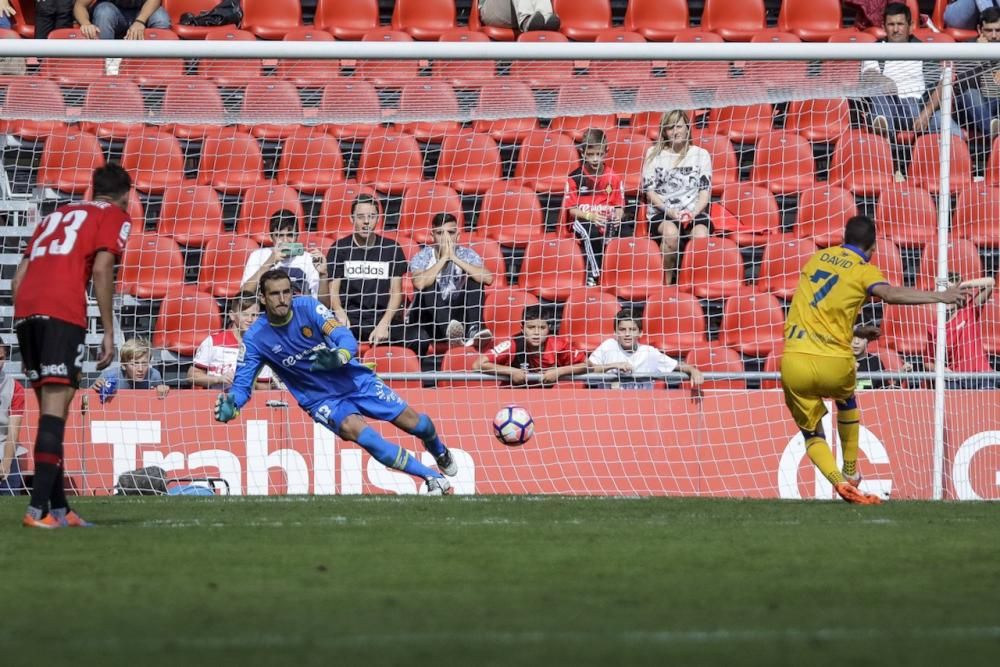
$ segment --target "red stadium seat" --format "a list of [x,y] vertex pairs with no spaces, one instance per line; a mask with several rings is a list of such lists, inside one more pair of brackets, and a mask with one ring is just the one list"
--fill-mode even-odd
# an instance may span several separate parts
[[457,121],[445,119],[458,117],[460,113],[458,100],[454,90],[450,85],[439,80],[425,78],[422,80],[409,82],[402,87],[400,99],[399,118],[404,119],[429,115],[429,110],[438,120],[416,120],[397,123],[397,127],[424,142],[440,143],[444,137],[457,131],[460,126]]
[[[350,215],[351,205],[360,194],[377,195],[373,189],[365,187],[353,182],[343,182],[334,184],[326,190],[323,200],[317,226],[317,232],[324,234],[333,238],[341,238],[352,233],[353,227]],[[381,230],[381,224],[376,228],[377,232]]]
[[[419,77],[420,62],[416,60],[371,60],[365,59],[358,62],[354,75],[370,82],[378,88],[401,88]],[[406,42],[413,41],[408,33],[394,30],[382,29],[377,29],[368,32],[362,37],[362,41],[397,42]]]
[[378,0],[353,0],[346,2],[339,0],[319,0],[316,8],[315,21],[316,27],[331,33],[335,38],[343,40],[359,40],[368,32],[379,28],[379,5]]
[[877,195],[885,189],[895,187],[892,149],[887,140],[883,137],[858,130],[848,130],[839,140],[831,158],[829,180],[831,184],[843,187],[858,195]]
[[[369,348],[362,356],[362,363],[374,363],[376,373],[381,375],[387,373],[421,373],[421,367],[419,358],[415,352],[406,347],[389,345],[380,345]],[[409,380],[385,380],[389,385],[395,388],[422,388],[422,382],[419,378]]]
[[560,19],[561,24],[560,31],[570,39],[576,41],[593,41],[600,35],[612,29],[612,14],[609,0],[553,0],[553,11]]
[[704,312],[698,298],[676,286],[664,286],[650,293],[645,304],[643,329],[647,343],[668,354],[678,357],[687,351],[702,346],[706,343],[706,324]]
[[[55,80],[60,86],[75,87],[85,86],[95,81],[105,77],[105,60],[98,58],[43,58],[38,73],[40,77]],[[78,28],[63,28],[50,31],[47,39],[58,40],[66,39],[87,41]]]
[[749,293],[731,296],[727,299],[724,306],[720,340],[722,344],[735,349],[745,356],[766,357],[783,341],[784,317],[781,305],[774,295],[760,293]]
[[784,300],[790,300],[795,291],[803,266],[817,250],[816,244],[809,238],[799,238],[790,234],[774,235],[769,239],[764,251],[759,275],[756,285],[758,291],[770,293]]
[[105,164],[104,156],[97,138],[92,134],[70,129],[55,132],[46,139],[40,162],[37,178],[38,185],[69,193],[83,193],[90,187],[94,169]]
[[959,194],[952,230],[956,236],[970,240],[979,245],[994,247],[1000,246],[1000,189],[978,183]]
[[878,233],[902,246],[919,246],[934,240],[937,235],[937,210],[931,195],[924,189],[901,184],[897,187],[883,190],[876,207],[875,218],[878,223]]
[[441,146],[441,151],[436,174],[436,180],[453,188],[463,195],[470,194],[481,195],[491,188],[502,176],[500,152],[496,143],[489,135],[462,128],[444,137]]
[[495,342],[511,338],[522,330],[523,311],[526,306],[538,304],[538,298],[533,294],[527,291],[522,287],[507,287],[494,290],[486,294],[484,302],[483,319],[485,324],[493,333]]
[[[263,61],[259,59],[213,59],[209,58],[200,60],[198,67],[199,75],[212,80],[221,87],[241,88],[258,79],[262,76]],[[204,40],[209,41],[256,41],[255,36],[249,32],[233,28],[215,28],[204,35]]]
[[499,243],[491,239],[482,237],[474,237],[470,239],[465,239],[459,242],[469,247],[473,250],[482,258],[484,267],[492,273],[493,277],[492,283],[485,287],[487,291],[508,285],[506,263],[502,249]]
[[[697,368],[704,373],[716,373],[739,374],[743,373],[744,369],[741,356],[738,352],[717,342],[709,342],[694,348],[686,355],[685,362],[690,366]],[[747,388],[744,380],[734,379],[706,379],[702,385],[702,389],[725,390],[742,390]]]
[[209,136],[219,134],[226,116],[221,96],[216,86],[209,81],[189,76],[187,80],[170,82],[166,87],[162,107],[161,117],[177,123],[170,126],[170,131],[180,139],[202,140]]
[[[489,60],[435,60],[432,64],[432,76],[449,84],[457,89],[479,89],[485,84],[496,79],[496,62]],[[481,32],[477,32],[462,28],[456,28],[442,33],[438,40],[445,42],[490,42],[489,37]]]
[[[371,83],[365,81],[352,79],[344,79],[326,83],[319,109],[319,119],[326,124],[327,132],[339,139],[365,139],[377,128],[382,116],[382,112],[377,91]],[[358,122],[359,119],[371,119],[366,122]]]
[[614,293],[617,297],[626,301],[644,301],[650,293],[662,286],[664,277],[662,253],[656,243],[648,237],[637,237],[613,238],[606,243],[601,276],[601,284],[603,288]]
[[303,107],[296,87],[290,82],[272,79],[252,81],[246,86],[240,120],[246,126],[252,136],[261,140],[283,140],[293,135],[298,129],[298,125],[303,119]]
[[810,142],[821,142],[832,143],[837,141],[850,127],[849,106],[846,99],[811,99],[790,102],[784,129],[800,134]]
[[573,290],[585,286],[586,272],[583,258],[576,239],[550,237],[545,239],[534,241],[527,244],[521,268],[519,284],[529,291],[548,301],[564,301]]
[[[574,67],[573,61],[565,60],[558,61],[524,60],[513,61],[510,71],[510,76],[517,80],[527,82],[532,88],[547,89],[557,89],[572,78]],[[517,38],[518,42],[562,43],[569,41],[563,34],[556,32],[539,31],[535,32],[520,33]]]
[[884,338],[893,349],[902,355],[923,355],[927,350],[929,343],[929,334],[936,321],[936,306],[932,304],[916,305],[894,305],[886,304],[883,308],[882,332]]
[[892,285],[899,286],[904,284],[904,270],[902,260],[899,249],[893,242],[887,239],[879,238],[877,241],[876,248],[871,259],[872,263],[881,271],[888,282]]
[[754,143],[762,135],[771,132],[773,109],[771,104],[764,103],[746,106],[736,106],[715,108],[710,111],[708,129],[716,134],[728,136],[734,143]]
[[438,40],[444,32],[456,28],[456,10],[455,3],[450,0],[396,0],[392,14],[391,25],[394,30],[404,31],[417,40]]
[[778,231],[780,220],[780,212],[774,196],[768,189],[747,184],[736,184],[725,188],[721,198],[721,206],[739,219],[739,228],[734,235],[735,241],[741,245],[754,245],[765,237]]
[[580,110],[589,108],[613,111],[615,104],[610,90],[605,84],[598,81],[589,81],[581,83],[573,82],[562,85],[559,90],[555,110],[555,116],[550,123],[549,130],[566,133],[572,137],[574,141],[581,141],[585,131],[592,129],[610,130],[616,126],[617,118],[615,113],[575,115],[568,114],[579,114]]
[[[741,71],[744,85],[751,87],[772,88],[792,88],[813,83],[809,77],[809,63],[805,61],[779,60],[759,61],[734,61],[734,67]],[[793,33],[768,30],[755,35],[750,39],[750,43],[801,43],[800,39]]]
[[433,239],[431,235],[431,222],[434,216],[441,213],[449,213],[455,216],[460,230],[464,227],[464,215],[460,197],[452,188],[432,181],[414,183],[407,186],[403,193],[403,199],[397,233],[407,235],[419,243],[431,243]]
[[[652,74],[652,61],[626,61],[594,60],[589,62],[588,71],[588,77],[602,82],[611,88],[624,89],[631,89],[650,84]],[[646,39],[637,32],[616,31],[600,33],[595,40],[596,43],[645,43]]]
[[131,174],[135,188],[146,193],[160,194],[168,187],[180,185],[184,180],[184,156],[177,140],[173,135],[154,127],[136,126],[128,136],[124,145],[121,165]]
[[[917,137],[912,150],[912,156],[908,174],[908,183],[921,187],[933,194],[937,194],[940,186],[940,171],[941,159],[938,134],[926,134]],[[962,190],[970,186],[972,182],[971,158],[967,144],[960,137],[952,136],[950,147],[950,187],[952,191]]]
[[321,127],[300,127],[283,142],[278,174],[278,181],[302,192],[312,194],[323,192],[335,184],[344,181],[344,166],[339,142],[335,138],[324,133]]
[[260,148],[256,140],[249,136],[231,128],[227,128],[218,134],[206,137],[203,143],[199,174],[199,184],[209,185],[222,192],[229,194],[241,192],[255,185],[266,182],[263,176],[263,162]]
[[183,14],[190,13],[197,15],[204,11],[211,10],[219,3],[215,0],[163,0],[162,5],[170,16],[172,29],[183,39],[204,39],[206,34],[216,28],[212,27],[188,26],[181,24],[180,20]]
[[799,196],[798,217],[795,229],[799,238],[810,239],[822,248],[842,243],[844,228],[847,221],[858,213],[856,202],[850,192],[840,187],[821,184],[801,192]]
[[[342,76],[342,65],[339,59],[306,60],[282,58],[278,60],[276,76],[293,84],[300,87],[308,87],[321,88],[329,82]],[[330,33],[312,26],[305,26],[288,31],[282,41],[321,42],[335,41]]]
[[493,240],[505,246],[521,247],[545,237],[543,226],[543,213],[537,197],[534,191],[507,181],[498,181],[485,193],[478,221],[477,234]]
[[19,37],[28,38],[35,38],[35,3],[27,1],[21,2],[21,0],[10,0],[9,4],[15,12],[11,18],[12,28],[11,32],[15,32]]
[[59,87],[55,82],[42,79],[13,78],[7,86],[7,94],[0,123],[0,131],[18,136],[28,140],[41,139],[66,127],[62,120],[35,120],[39,118],[58,118],[66,116],[66,105]]
[[533,189],[537,192],[564,192],[567,176],[580,165],[580,157],[574,142],[569,136],[557,132],[536,131],[526,136],[521,145],[514,176],[522,184]]
[[179,248],[174,240],[166,236],[134,230],[129,237],[123,257],[118,279],[120,292],[145,299],[163,299],[169,296],[175,296],[179,290],[184,289],[185,264]]
[[596,287],[584,287],[572,292],[564,305],[559,333],[569,338],[574,348],[590,352],[597,348],[603,341],[614,336],[615,329],[614,320],[621,308],[616,298]]
[[152,339],[153,347],[164,348],[183,356],[192,356],[204,339],[209,335],[220,330],[222,323],[222,315],[218,305],[213,297],[190,286],[186,286],[164,300],[158,315]]
[[419,146],[413,137],[390,128],[376,128],[364,142],[357,179],[362,183],[374,187],[377,191],[390,194],[401,194],[406,187],[420,182],[423,177],[423,158]]
[[715,299],[729,296],[745,290],[743,260],[736,242],[726,238],[706,237],[704,238],[693,238],[689,241],[682,258],[677,284],[700,298]]
[[302,231],[303,208],[295,189],[285,185],[262,183],[247,188],[243,193],[236,229],[237,234],[251,237],[260,244],[270,246],[271,242],[269,229],[270,219],[277,211],[285,209],[294,213],[298,221],[299,231]]
[[89,85],[87,95],[81,115],[86,118],[101,118],[101,122],[83,122],[80,127],[101,139],[112,140],[125,140],[145,118],[146,114],[142,92],[134,81],[120,77],[113,77],[93,82]]
[[[119,69],[119,76],[134,79],[141,87],[162,89],[171,81],[184,76],[185,68],[184,60],[180,58],[163,59],[141,58],[127,58],[122,60]],[[175,41],[179,39],[178,35],[174,31],[165,29],[146,29],[144,33],[144,40],[151,41]]]
[[636,32],[642,35],[647,41],[672,41],[677,33],[688,28],[689,20],[688,4],[686,0],[630,0],[627,5],[623,26],[624,30]]
[[[497,81],[489,82],[482,86],[480,93],[479,114],[482,118],[474,121],[473,128],[478,132],[487,133],[497,142],[509,143],[522,141],[538,128],[537,112],[535,98],[529,86],[521,81]],[[492,119],[493,115],[503,117]]]
[[778,19],[778,29],[796,34],[802,41],[815,42],[825,41],[842,29],[841,0],[783,0]]
[[223,234],[209,240],[205,245],[201,261],[198,280],[199,290],[210,294],[217,298],[231,298],[242,292],[242,277],[250,255],[260,247],[250,238],[230,234]]
[[740,178],[739,163],[732,144],[727,136],[699,132],[693,135],[691,143],[705,149],[711,157],[712,165],[712,196],[721,196],[725,188],[739,182]]
[[[449,348],[442,358],[440,368],[441,372],[456,373],[474,373],[473,366],[481,354],[476,350],[460,346]],[[484,386],[485,382],[460,380],[439,379],[435,381],[437,387],[472,386]]]
[[272,40],[283,39],[288,31],[302,27],[302,5],[301,0],[242,0],[243,17],[242,28],[252,33],[258,38]]
[[163,199],[157,233],[172,237],[181,246],[202,246],[222,233],[222,208],[216,192],[208,186],[185,185],[166,188],[163,192]]
[[[729,81],[729,63],[724,61],[676,61],[669,64],[668,69],[668,78],[674,81],[695,89],[713,89]],[[721,43],[725,40],[719,35],[703,29],[688,29],[677,33],[674,38],[674,42],[681,43],[697,43],[706,44]]]
[[471,2],[468,23],[469,30],[482,32],[488,36],[491,40],[498,41],[514,41],[518,33],[511,28],[490,26],[483,26],[480,20],[479,13],[478,2]]
[[758,137],[750,179],[757,185],[768,189],[775,194],[789,194],[799,192],[815,184],[815,169],[811,145],[799,135],[788,131],[773,131]]
[[701,26],[703,30],[715,32],[727,41],[749,41],[754,35],[766,30],[766,13],[763,0],[705,0],[701,21]]
[[990,158],[987,166],[986,175],[986,183],[991,186],[1000,186],[1000,136],[993,141],[990,153]]
[[[830,43],[875,43],[879,38],[870,33],[861,31],[855,28],[844,28],[832,34],[827,40]],[[848,61],[841,61],[841,64],[845,63],[850,64],[852,70],[859,70],[857,63]]]
[[[981,257],[975,244],[967,239],[953,239],[949,242],[946,253],[948,273],[958,273],[964,281],[985,276]],[[917,288],[931,290],[935,289],[936,280],[938,269],[938,246],[936,242],[926,244],[922,252],[919,272],[916,283]]]
[[[624,182],[626,192],[631,195],[637,194],[641,191],[642,179],[642,170],[645,157],[652,145],[644,134],[636,133],[629,129],[611,129],[606,132],[606,139],[608,143],[607,166],[621,176]],[[713,173],[716,167],[713,162]]]

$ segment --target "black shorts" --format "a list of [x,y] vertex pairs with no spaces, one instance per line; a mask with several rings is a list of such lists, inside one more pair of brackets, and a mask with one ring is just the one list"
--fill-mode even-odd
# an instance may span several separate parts
[[84,328],[58,319],[42,316],[34,316],[15,322],[15,328],[22,361],[22,368],[33,388],[48,384],[59,385],[67,385],[79,390],[82,373],[82,364],[86,353]]
[[[692,219],[688,224],[682,224],[678,221],[670,219],[678,228],[679,234],[679,251],[682,252],[690,239],[692,230],[695,225],[701,225],[706,227],[710,236],[713,235],[713,228],[711,218],[709,213],[711,205]],[[667,219],[666,214],[661,211],[657,211],[655,215],[648,220],[648,227],[650,236],[658,246],[662,245],[662,235],[659,230],[660,223]]]

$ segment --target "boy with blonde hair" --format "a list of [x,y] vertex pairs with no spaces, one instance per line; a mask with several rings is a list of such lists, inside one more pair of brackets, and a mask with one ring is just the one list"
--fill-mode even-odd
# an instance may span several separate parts
[[102,402],[110,402],[118,389],[155,389],[159,398],[165,398],[169,392],[169,388],[163,381],[160,372],[150,365],[151,345],[147,338],[138,337],[127,340],[122,346],[119,353],[120,363],[107,368],[95,382],[92,388],[100,394],[110,382],[112,388],[102,395]]

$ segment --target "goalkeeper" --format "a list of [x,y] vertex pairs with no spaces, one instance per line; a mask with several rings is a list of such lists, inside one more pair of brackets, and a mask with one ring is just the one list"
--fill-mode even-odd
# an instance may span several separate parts
[[[264,273],[259,279],[258,294],[265,316],[252,325],[243,336],[234,381],[229,391],[218,396],[214,412],[217,421],[228,422],[237,416],[240,408],[249,400],[254,380],[264,365],[269,366],[284,383],[302,408],[314,419],[344,439],[359,444],[383,465],[423,478],[429,495],[443,495],[450,491],[451,485],[441,472],[449,476],[457,475],[457,465],[447,447],[441,442],[429,417],[414,410],[367,367],[357,360],[358,342],[348,328],[339,323],[332,313],[314,297],[293,295],[290,278],[284,270],[274,269]],[[419,438],[434,458],[440,471],[427,467],[399,446],[386,440],[365,422],[364,417],[390,422],[404,431]]]

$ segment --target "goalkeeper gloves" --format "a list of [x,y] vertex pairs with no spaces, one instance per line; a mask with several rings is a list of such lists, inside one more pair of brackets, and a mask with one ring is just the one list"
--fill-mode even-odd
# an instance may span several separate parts
[[341,348],[334,350],[325,348],[318,351],[310,357],[311,365],[310,370],[315,371],[326,371],[340,368],[348,363],[352,357],[348,350]]
[[223,423],[227,423],[239,415],[239,411],[231,394],[221,393],[217,397],[214,413],[216,421]]

